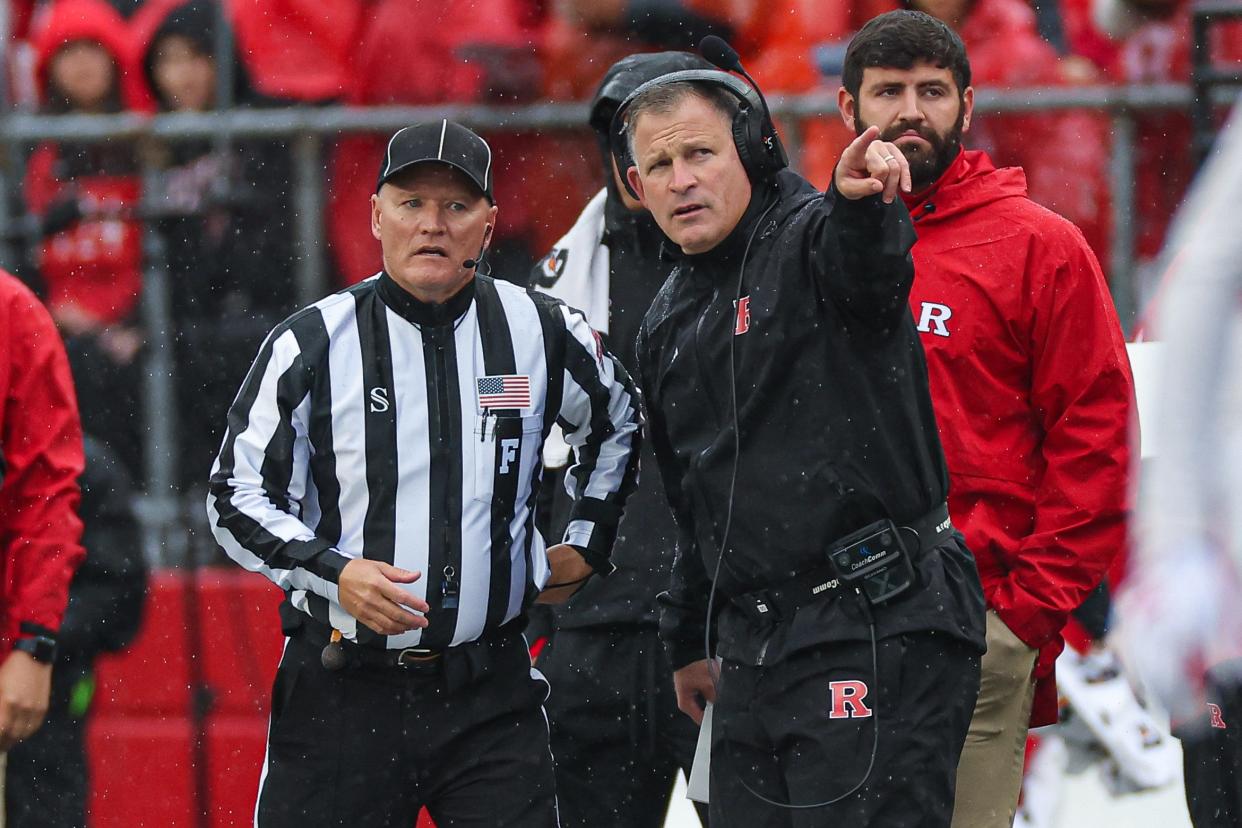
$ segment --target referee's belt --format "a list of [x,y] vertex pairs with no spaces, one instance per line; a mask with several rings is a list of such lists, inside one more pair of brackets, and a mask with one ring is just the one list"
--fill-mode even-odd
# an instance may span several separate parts
[[[829,563],[780,583],[733,597],[730,601],[753,621],[766,625],[773,624],[783,618],[791,618],[800,608],[819,601],[835,599],[842,595],[836,569]],[[955,531],[950,519],[947,504],[942,504],[917,520],[896,524],[898,530],[906,538],[912,533],[918,538],[917,547],[905,546],[913,562],[919,555],[942,544],[953,536]]]
[[[439,672],[443,658],[448,652],[463,652],[467,649],[501,643],[510,631],[508,625],[485,631],[480,638],[446,649],[435,649],[420,647],[394,648],[381,648],[364,646],[345,640],[339,642],[347,662],[346,666],[359,666],[385,668],[398,668],[417,673],[430,673]],[[302,629],[307,641],[315,646],[325,646],[330,642],[332,628],[309,616],[302,620]]]

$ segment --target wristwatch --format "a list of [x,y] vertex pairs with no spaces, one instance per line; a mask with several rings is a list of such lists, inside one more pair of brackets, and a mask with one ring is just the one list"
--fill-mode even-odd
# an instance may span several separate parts
[[38,662],[45,664],[51,664],[55,662],[57,651],[57,643],[55,638],[44,635],[26,635],[16,639],[13,646],[15,650],[19,650],[27,653]]

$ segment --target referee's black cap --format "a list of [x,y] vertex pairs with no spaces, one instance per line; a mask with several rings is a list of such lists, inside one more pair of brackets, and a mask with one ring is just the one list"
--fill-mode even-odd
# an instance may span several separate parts
[[375,192],[395,176],[416,164],[427,162],[437,162],[449,165],[465,174],[494,205],[492,170],[492,151],[486,141],[468,128],[454,122],[443,119],[438,121],[412,125],[399,130],[390,138],[380,169]]
[[714,69],[714,65],[696,54],[682,51],[666,51],[662,52],[632,54],[619,60],[608,69],[598,87],[590,105],[589,125],[601,136],[608,136],[614,114],[622,101],[642,84],[661,76],[677,71],[693,69]]

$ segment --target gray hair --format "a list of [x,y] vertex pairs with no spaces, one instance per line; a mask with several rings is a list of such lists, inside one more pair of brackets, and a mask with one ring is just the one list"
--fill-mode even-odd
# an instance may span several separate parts
[[696,96],[702,99],[723,116],[730,125],[740,108],[740,102],[735,96],[716,83],[704,81],[680,81],[664,85],[656,85],[636,97],[626,108],[623,126],[627,151],[632,162],[635,158],[634,138],[639,117],[646,113],[666,114],[671,111],[687,97]]

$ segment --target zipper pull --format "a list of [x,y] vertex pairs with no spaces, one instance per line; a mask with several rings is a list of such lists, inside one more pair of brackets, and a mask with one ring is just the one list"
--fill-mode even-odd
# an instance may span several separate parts
[[445,566],[443,572],[443,578],[441,586],[442,594],[441,608],[446,610],[450,609],[457,610],[459,603],[459,586],[454,568],[451,564]]
[[487,425],[490,409],[488,408],[484,408],[480,438],[480,443],[486,442]]

